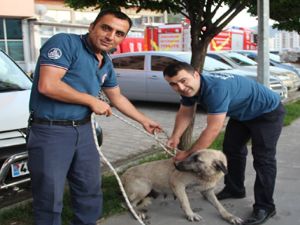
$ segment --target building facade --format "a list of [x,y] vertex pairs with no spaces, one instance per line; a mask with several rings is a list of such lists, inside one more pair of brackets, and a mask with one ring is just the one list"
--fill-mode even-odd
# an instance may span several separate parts
[[[66,6],[63,0],[0,0],[1,7],[0,10],[0,48],[10,55],[27,73],[31,73],[34,71],[37,58],[38,57],[40,48],[46,40],[55,34],[64,32],[65,33],[71,33],[82,34],[87,33],[89,25],[95,18],[99,12],[99,10],[89,9],[81,11],[79,10],[76,11]],[[133,9],[125,9],[123,10],[133,21],[133,27],[130,32],[129,36],[139,36],[143,35],[145,24],[156,22],[157,23],[167,22],[165,14],[149,11],[142,11],[138,13]]]
[[283,49],[291,49],[300,48],[300,36],[297,32],[279,31],[277,29],[274,36],[270,42],[270,49],[280,51]]

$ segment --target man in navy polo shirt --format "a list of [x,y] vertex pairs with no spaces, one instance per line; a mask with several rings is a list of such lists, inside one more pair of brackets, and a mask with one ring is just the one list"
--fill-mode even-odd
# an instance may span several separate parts
[[29,166],[32,182],[35,225],[61,225],[62,202],[65,182],[68,178],[74,212],[73,225],[95,225],[102,212],[102,202],[100,164],[99,156],[94,141],[90,118],[92,112],[101,115],[110,116],[112,112],[110,105],[97,98],[99,92],[101,88],[113,105],[121,112],[140,123],[148,132],[152,132],[156,129],[161,130],[160,126],[141,113],[121,94],[116,78],[111,61],[107,54],[111,49],[116,47],[126,36],[132,24],[128,16],[118,11],[101,11],[89,28],[89,33],[85,35],[65,34],[58,34],[49,39],[42,47],[35,72],[30,102],[31,117],[30,122],[30,131],[28,140]]
[[175,147],[179,144],[180,138],[192,119],[194,104],[199,103],[207,112],[207,125],[191,148],[186,151],[180,152],[176,155],[175,160],[182,160],[195,151],[207,148],[211,145],[222,129],[227,115],[229,119],[226,127],[223,146],[223,150],[227,157],[228,161],[228,175],[225,176],[225,188],[217,195],[218,199],[235,198],[244,198],[246,193],[244,184],[247,150],[246,144],[251,139],[254,160],[253,164],[256,172],[256,178],[254,186],[255,200],[253,207],[253,214],[242,224],[251,225],[262,224],[276,213],[273,197],[276,175],[276,147],[282,128],[285,111],[281,103],[279,95],[257,82],[241,76],[229,75],[200,75],[191,65],[181,62],[177,62],[166,67],[164,71],[164,77],[171,87],[182,96],[181,105],[177,114],[173,132],[168,142],[169,147]]

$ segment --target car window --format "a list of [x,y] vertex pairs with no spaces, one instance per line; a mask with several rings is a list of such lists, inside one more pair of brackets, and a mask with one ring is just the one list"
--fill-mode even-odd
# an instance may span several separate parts
[[274,54],[270,53],[269,55],[270,59],[278,63],[281,63],[281,60],[279,55]]
[[230,66],[231,66],[230,63],[226,60],[217,55],[213,54],[209,54],[209,57],[211,57],[221,62]]
[[224,53],[226,57],[227,56],[228,57],[241,66],[256,66],[257,64],[256,62],[249,58],[241,54],[236,53],[232,52],[227,52],[229,53]]
[[31,81],[28,77],[7,55],[0,51],[0,92],[4,92],[22,90],[27,90],[31,89],[31,85],[32,85]]
[[175,63],[178,62],[178,61],[169,57],[161,56],[152,56],[151,59],[151,70],[154,71],[163,71],[167,65],[168,65],[175,62]]
[[203,69],[209,72],[220,71],[225,70],[229,70],[234,68],[230,66],[219,61],[208,56],[207,57],[206,55],[204,64]]
[[113,64],[115,69],[131,69],[140,70],[144,70],[144,60],[145,56],[126,56],[128,57],[124,57],[116,58],[112,59]]

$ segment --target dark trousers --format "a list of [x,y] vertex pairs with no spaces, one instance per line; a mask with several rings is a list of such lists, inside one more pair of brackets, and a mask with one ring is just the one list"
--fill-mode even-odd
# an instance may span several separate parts
[[229,119],[226,129],[223,146],[223,150],[227,157],[228,163],[228,175],[225,176],[225,186],[236,192],[244,192],[245,190],[244,182],[245,178],[246,158],[248,151],[246,146],[249,140],[251,140],[252,148],[252,154],[254,159],[253,164],[256,174],[254,189],[255,202],[253,206],[256,209],[262,209],[271,210],[275,209],[275,206],[273,198],[277,169],[276,160],[276,146],[282,129],[285,112],[283,105],[281,103],[274,111],[262,115],[254,119],[246,121],[238,121],[233,119]]
[[92,132],[91,123],[78,126],[61,126],[33,124],[31,128],[28,141],[29,162],[29,168],[32,181],[33,203],[35,221],[35,225],[61,225],[61,215],[63,204],[63,196],[66,179],[68,180],[70,189],[72,204],[74,215],[73,225],[95,225],[102,212],[102,199],[100,169],[100,159],[94,141]]

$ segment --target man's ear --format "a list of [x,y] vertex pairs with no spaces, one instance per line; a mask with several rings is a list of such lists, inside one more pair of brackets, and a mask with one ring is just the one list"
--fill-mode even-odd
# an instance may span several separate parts
[[89,26],[88,31],[91,32],[94,27],[94,23],[91,23]]
[[194,75],[195,78],[199,78],[200,77],[200,73],[199,75],[198,71],[195,70],[193,75]]

